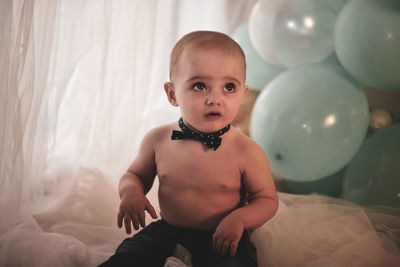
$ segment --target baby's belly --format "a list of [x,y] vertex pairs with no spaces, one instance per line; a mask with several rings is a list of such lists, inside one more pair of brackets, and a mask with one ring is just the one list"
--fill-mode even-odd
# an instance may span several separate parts
[[180,192],[169,190],[164,190],[160,186],[159,195],[160,208],[162,218],[170,224],[175,226],[206,230],[214,230],[222,219],[233,210],[239,206],[240,202],[240,196],[239,192],[200,192],[192,190],[187,190]]

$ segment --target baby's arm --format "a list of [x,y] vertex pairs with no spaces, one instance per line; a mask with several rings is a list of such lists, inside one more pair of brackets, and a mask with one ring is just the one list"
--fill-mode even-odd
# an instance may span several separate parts
[[154,150],[154,141],[156,134],[154,130],[146,135],[143,140],[138,155],[126,172],[121,178],[119,184],[119,195],[121,199],[118,216],[118,227],[122,228],[122,222],[124,222],[126,231],[129,235],[131,232],[131,222],[135,229],[139,229],[139,223],[143,228],[145,225],[145,210],[155,219],[158,217],[153,207],[145,195],[151,189],[156,173]]
[[265,154],[258,145],[252,144],[249,150],[242,156],[246,161],[244,165],[243,182],[248,194],[248,204],[233,211],[220,222],[213,236],[213,247],[222,254],[230,253],[232,257],[235,255],[238,243],[243,233],[244,229],[253,229],[262,225],[274,215],[278,207],[278,199],[271,173],[268,160]]

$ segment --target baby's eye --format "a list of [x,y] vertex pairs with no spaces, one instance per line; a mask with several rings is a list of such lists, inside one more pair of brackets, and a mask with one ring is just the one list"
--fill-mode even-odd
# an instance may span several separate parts
[[224,90],[228,92],[233,92],[235,88],[235,84],[231,83],[227,83],[225,86]]
[[205,83],[201,82],[198,82],[194,84],[193,87],[195,90],[201,91],[206,89],[206,87]]

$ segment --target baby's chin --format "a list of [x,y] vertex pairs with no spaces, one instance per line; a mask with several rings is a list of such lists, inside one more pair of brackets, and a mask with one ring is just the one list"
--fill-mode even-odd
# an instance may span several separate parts
[[203,116],[203,119],[197,119],[197,121],[193,122],[193,123],[184,119],[184,122],[187,127],[193,131],[201,133],[210,133],[218,131],[222,129],[231,123],[223,116],[219,114],[208,114]]
[[211,125],[207,125],[207,127],[205,127],[201,128],[200,132],[209,133],[211,133],[219,131],[226,127],[229,123],[219,123],[217,124],[218,123]]

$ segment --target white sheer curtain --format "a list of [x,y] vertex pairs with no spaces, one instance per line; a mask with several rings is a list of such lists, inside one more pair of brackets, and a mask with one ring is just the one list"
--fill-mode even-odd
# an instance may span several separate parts
[[[115,216],[118,205],[118,199],[115,189],[119,177],[134,158],[143,135],[153,126],[178,119],[178,110],[169,106],[163,91],[163,82],[168,79],[169,53],[174,43],[184,34],[193,30],[203,29],[216,30],[231,34],[237,26],[246,20],[255,1],[229,0],[220,1],[138,0],[113,1],[83,0],[1,0],[0,5],[1,46],[0,51],[1,68],[0,123],[1,176],[0,185],[0,266],[88,266],[97,264],[109,256],[125,235],[115,227]],[[154,189],[152,195],[153,202],[157,202]]]
[[34,1],[3,1],[0,3],[1,9],[1,73],[1,115],[0,119],[1,131],[0,147],[1,151],[1,186],[0,203],[2,212],[7,215],[2,216],[2,227],[10,216],[19,215],[22,203],[22,190],[30,176],[38,176],[39,170],[44,169],[47,150],[45,146],[48,133],[47,128],[49,121],[43,120],[48,104],[46,87],[47,75],[49,69],[50,55],[49,51],[52,47],[54,29],[55,13],[57,9],[57,4],[50,1],[43,1],[34,8]]
[[[239,2],[229,5],[230,11],[226,8],[228,2],[219,1],[219,6],[210,1],[197,4],[193,1],[105,1],[61,1],[54,22],[55,27],[50,64],[45,91],[47,95],[45,100],[48,105],[46,117],[47,125],[47,136],[39,142],[47,142],[47,162],[57,165],[70,164],[98,168],[115,180],[134,157],[141,138],[147,130],[157,124],[176,119],[177,109],[170,108],[163,94],[162,84],[167,79],[169,52],[172,46],[179,36],[191,30],[202,28],[221,30],[229,33],[244,17],[252,6],[246,2],[246,12],[242,13],[244,3]],[[43,189],[42,183],[36,186],[43,174],[37,172],[30,181],[31,188]],[[231,18],[231,13],[235,14],[234,19]],[[183,30],[180,25],[186,25]],[[57,169],[54,165],[51,170]]]

